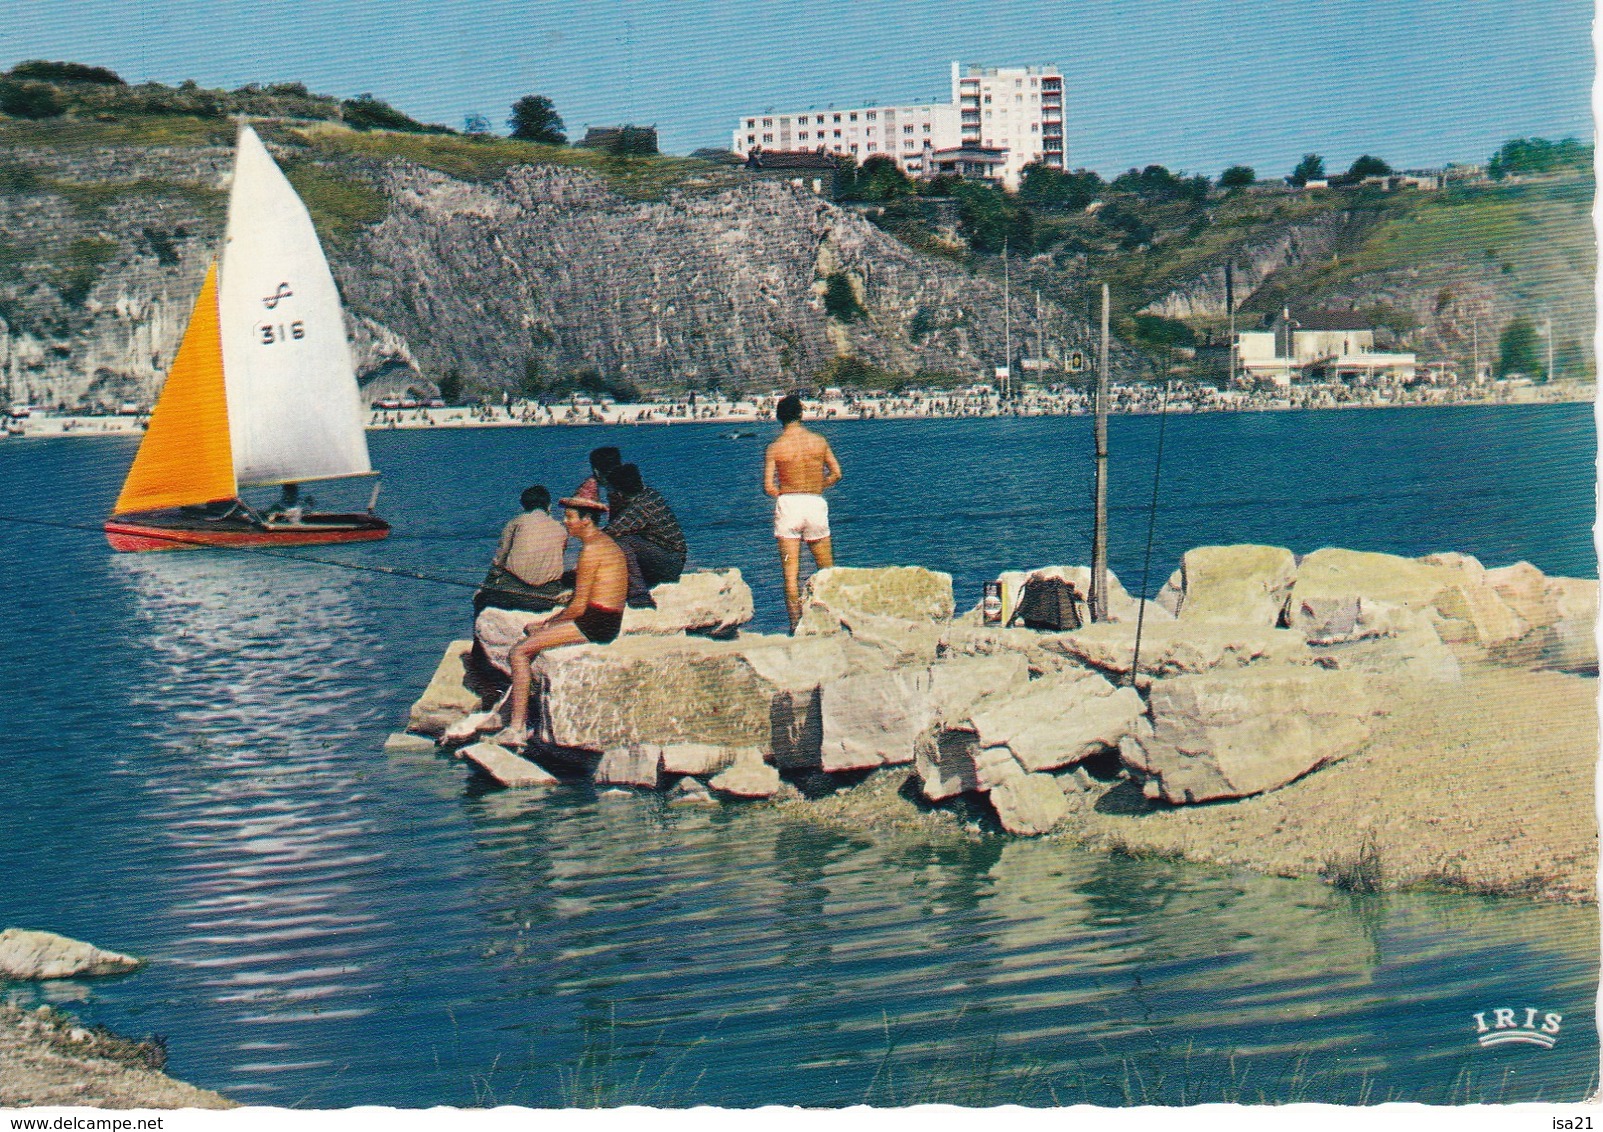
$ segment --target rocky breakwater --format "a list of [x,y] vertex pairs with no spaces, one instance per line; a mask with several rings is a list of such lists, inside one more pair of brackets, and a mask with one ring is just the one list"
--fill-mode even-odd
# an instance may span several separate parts
[[[1299,559],[1283,547],[1233,546],[1192,549],[1144,616],[1137,656],[1137,602],[1110,577],[1109,620],[1064,633],[986,626],[978,609],[956,616],[949,576],[914,567],[820,570],[805,587],[803,615],[794,637],[747,633],[751,596],[735,570],[702,574],[654,591],[660,608],[628,621],[617,643],[555,650],[536,661],[532,708],[539,740],[528,759],[558,770],[579,766],[600,785],[669,791],[674,801],[820,797],[858,789],[868,772],[890,772],[906,783],[890,803],[924,811],[989,812],[999,829],[1014,835],[1058,834],[1109,846],[1109,815],[1201,814],[1284,793],[1365,751],[1396,707],[1443,695],[1490,668],[1596,674],[1596,582],[1546,577],[1526,563],[1492,571],[1456,553],[1412,559],[1329,548]],[[473,642],[456,642],[411,718],[412,729],[433,735],[487,702],[493,690],[470,676]],[[488,611],[480,619],[479,655],[490,659],[510,641],[505,625],[532,616]],[[1016,575],[1049,574],[1086,585],[1084,567],[1049,567]],[[1238,859],[1193,843],[1185,855]],[[1445,808],[1449,786],[1432,803]]]

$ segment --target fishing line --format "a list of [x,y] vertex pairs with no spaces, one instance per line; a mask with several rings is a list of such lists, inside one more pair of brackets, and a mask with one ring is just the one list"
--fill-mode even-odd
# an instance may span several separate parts
[[1150,575],[1150,563],[1155,531],[1156,512],[1158,501],[1167,407],[1171,384],[1166,380],[1160,406],[1158,436],[1156,446],[1153,487],[1143,571],[1143,579],[1138,598],[1138,614],[1129,686],[1136,687],[1140,648]]
[[[480,588],[481,583],[440,577],[396,567],[358,564],[306,555],[286,553],[261,547],[219,545],[205,542],[200,539],[152,532],[142,532],[142,537],[163,539],[183,546],[237,552],[333,567],[354,571],[374,573],[449,586],[472,589]],[[104,534],[103,527],[15,516],[0,515],[0,522],[76,531],[94,534]]]

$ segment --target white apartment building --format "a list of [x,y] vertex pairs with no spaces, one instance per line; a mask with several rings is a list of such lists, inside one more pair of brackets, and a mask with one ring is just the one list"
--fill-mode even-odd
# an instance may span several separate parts
[[962,144],[1007,150],[1001,177],[1009,189],[1017,189],[1024,166],[1037,162],[1065,169],[1063,73],[1054,65],[990,68],[974,66],[965,68],[956,60],[951,65],[952,98],[959,111]]
[[1056,66],[967,67],[955,61],[951,65],[952,101],[948,104],[858,107],[783,113],[767,112],[742,116],[732,135],[732,150],[744,158],[754,150],[822,151],[852,156],[859,164],[876,155],[893,156],[909,176],[927,176],[933,172],[930,152],[980,146],[1005,151],[999,177],[1008,188],[1017,189],[1023,168],[1034,161],[1065,168],[1063,75]]
[[860,164],[875,155],[892,156],[910,177],[924,174],[926,150],[950,148],[959,144],[958,114],[955,105],[929,104],[919,105],[861,107],[747,115],[733,133],[733,151],[744,157],[758,149],[774,151],[818,150],[852,157]]

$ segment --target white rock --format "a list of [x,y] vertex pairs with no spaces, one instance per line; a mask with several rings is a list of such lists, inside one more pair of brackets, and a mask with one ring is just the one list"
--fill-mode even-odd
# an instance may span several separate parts
[[1204,546],[1186,551],[1181,564],[1181,593],[1177,613],[1180,622],[1221,621],[1237,626],[1276,627],[1286,606],[1297,572],[1296,558],[1289,549],[1258,545]]
[[621,632],[663,635],[687,633],[716,637],[731,636],[740,626],[751,622],[754,612],[752,595],[738,568],[687,572],[678,583],[664,583],[651,589],[656,609],[625,609]]
[[21,980],[37,980],[109,975],[133,971],[142,965],[142,961],[127,955],[101,949],[90,944],[49,932],[15,928],[0,930],[0,977]]
[[1007,747],[1024,769],[1032,772],[1056,769],[1076,763],[1100,752],[1117,748],[1120,739],[1145,711],[1145,704],[1134,688],[1116,688],[1098,674],[1084,672],[1042,678],[1007,697],[985,700],[971,715],[982,748]]
[[974,776],[978,790],[985,792],[1027,772],[1006,746],[981,747],[976,734],[973,748]]
[[1019,835],[1035,836],[1047,833],[1068,815],[1070,807],[1058,782],[1051,775],[1030,773],[1014,776],[999,784],[990,791],[989,798],[1003,827],[1007,832]]
[[660,789],[664,770],[664,749],[654,744],[646,743],[634,743],[606,749],[594,773],[593,781],[600,785],[630,786],[653,790]]
[[779,792],[780,778],[776,768],[766,763],[746,760],[735,763],[712,778],[709,783],[712,790],[735,797],[748,798],[768,798]]
[[481,695],[468,687],[467,661],[474,642],[470,641],[452,641],[447,647],[424,693],[410,708],[407,729],[429,735],[439,735],[455,721],[481,707]]
[[876,568],[836,567],[817,571],[806,584],[801,595],[803,614],[796,630],[797,636],[837,632],[859,614],[935,624],[950,621],[954,609],[950,575],[916,567],[896,566]]
[[718,772],[743,757],[761,759],[761,751],[757,748],[738,749],[711,744],[697,743],[667,744],[661,748],[663,771],[669,774],[678,774],[704,777]]
[[978,752],[977,737],[972,731],[942,729],[931,729],[920,736],[915,744],[915,769],[923,796],[929,801],[942,801],[966,792],[979,791],[980,785],[974,760]]
[[524,758],[505,748],[491,742],[480,742],[461,749],[459,756],[502,785],[509,787],[529,787],[555,785],[558,779],[536,763]]
[[1261,666],[1161,680],[1152,685],[1150,704],[1152,731],[1135,726],[1120,744],[1121,760],[1158,785],[1157,793],[1171,802],[1180,803],[1246,796],[1274,789],[1313,769],[1353,753],[1367,740],[1372,710],[1364,676],[1314,667]]
[[855,770],[913,762],[915,740],[934,721],[929,698],[929,674],[927,668],[856,675],[824,684],[820,690],[822,732],[820,745],[821,767],[827,771]]
[[402,732],[389,734],[385,742],[383,749],[388,752],[414,752],[431,751],[436,748],[435,740],[426,736]]

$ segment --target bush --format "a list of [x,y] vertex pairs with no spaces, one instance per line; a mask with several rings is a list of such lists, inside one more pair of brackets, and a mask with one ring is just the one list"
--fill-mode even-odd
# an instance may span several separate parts
[[342,118],[347,125],[354,129],[363,131],[377,129],[414,133],[450,134],[455,132],[446,127],[418,122],[369,93],[363,93],[340,103]]
[[912,194],[913,184],[894,159],[884,155],[875,155],[868,158],[859,169],[855,170],[842,194],[843,198],[869,201],[889,201]]
[[850,279],[845,272],[837,271],[826,276],[826,286],[823,298],[824,306],[827,315],[844,323],[851,323],[867,317],[867,312],[860,303]]
[[53,87],[39,83],[7,81],[0,81],[0,112],[10,117],[36,120],[55,117],[61,114],[64,108],[61,98]]
[[1028,209],[1019,205],[1000,187],[982,182],[964,181],[954,187],[953,194],[958,202],[959,228],[972,250],[982,253],[1002,252],[1005,246],[1016,252],[1027,253],[1034,249],[1034,217]]
[[1224,170],[1219,179],[1219,186],[1224,189],[1230,189],[1250,186],[1255,183],[1256,177],[1254,169],[1243,165],[1234,165]]
[[1582,143],[1573,138],[1567,138],[1555,143],[1542,137],[1513,139],[1505,143],[1491,159],[1488,170],[1490,176],[1497,180],[1511,174],[1556,172],[1564,169],[1589,170],[1592,164],[1593,147]]
[[1504,329],[1499,340],[1499,360],[1498,367],[1500,376],[1518,373],[1533,376],[1541,372],[1542,366],[1538,332],[1534,324],[1523,315],[1516,315]]
[[1021,201],[1048,208],[1082,209],[1094,200],[1105,186],[1100,176],[1093,171],[1081,170],[1069,172],[1039,163],[1032,163],[1024,168],[1018,196]]
[[16,65],[9,73],[13,79],[32,79],[44,82],[72,82],[119,86],[127,84],[114,72],[105,68],[68,62],[57,62],[41,60],[28,60]]

